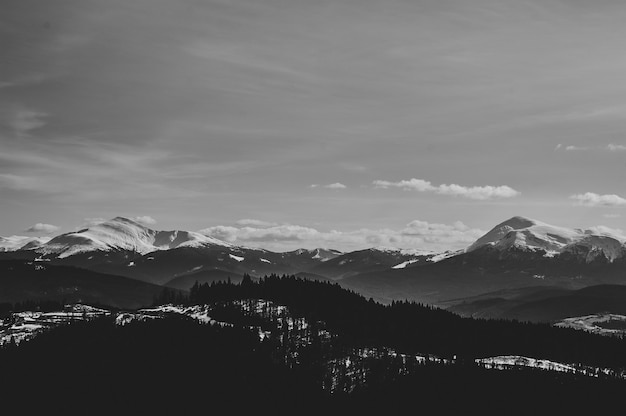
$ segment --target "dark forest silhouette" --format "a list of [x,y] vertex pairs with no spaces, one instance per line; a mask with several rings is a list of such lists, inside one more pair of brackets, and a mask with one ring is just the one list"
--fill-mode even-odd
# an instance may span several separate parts
[[[329,394],[320,388],[322,370],[315,349],[309,349],[302,365],[289,367],[276,358],[276,342],[260,339],[256,331],[245,326],[225,327],[200,324],[189,317],[172,315],[159,320],[135,321],[123,326],[115,325],[114,317],[102,317],[90,322],[76,322],[54,329],[18,346],[10,344],[0,349],[0,367],[5,375],[0,382],[0,395],[7,407],[18,406],[24,414],[44,410],[56,414],[188,414],[257,412],[263,414],[374,414],[396,414],[407,410],[446,413],[477,411],[488,414],[510,413],[511,409],[539,414],[549,411],[581,411],[586,406],[598,412],[598,406],[615,404],[626,387],[624,381],[526,369],[507,371],[486,370],[473,364],[473,357],[506,354],[518,354],[561,361],[615,367],[624,366],[624,341],[541,325],[504,321],[484,321],[461,318],[445,311],[410,302],[398,302],[385,306],[328,282],[316,282],[285,276],[272,275],[256,281],[247,276],[239,285],[226,282],[196,285],[183,300],[177,292],[164,291],[160,300],[229,305],[229,301],[263,298],[287,306],[293,315],[306,317],[309,322],[323,321],[345,346],[385,346],[409,353],[425,353],[461,357],[455,364],[425,364],[409,375],[390,380],[383,378],[386,368],[396,364],[388,359],[378,360],[372,368],[372,379],[349,394]],[[576,400],[583,394],[591,399],[582,404]]]

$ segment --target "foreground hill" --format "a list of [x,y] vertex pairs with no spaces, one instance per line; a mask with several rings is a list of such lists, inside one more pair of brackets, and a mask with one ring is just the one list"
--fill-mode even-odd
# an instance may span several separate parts
[[[605,413],[619,403],[624,386],[624,340],[593,335],[580,331],[512,322],[463,319],[448,312],[406,302],[383,306],[332,284],[272,276],[255,282],[247,277],[239,284],[207,284],[196,287],[184,305],[169,304],[142,310],[114,312],[91,308],[92,314],[73,314],[74,308],[62,313],[39,314],[24,312],[14,314],[11,322],[17,331],[25,323],[66,316],[67,324],[45,331],[17,345],[9,341],[0,351],[0,365],[7,374],[0,382],[2,392],[12,399],[4,403],[5,410],[14,405],[29,413],[43,411],[67,414],[101,413],[108,414],[194,414],[223,409],[236,414],[259,412],[270,414],[321,414],[397,414],[418,409],[430,413],[457,414],[508,414],[513,402],[516,410],[528,413]],[[573,395],[594,400],[572,400]]]
[[83,302],[95,304],[103,304],[123,308],[133,308],[150,305],[163,289],[158,286],[119,276],[103,274],[73,267],[52,265],[42,262],[35,262],[20,260],[2,260],[0,264],[0,302],[8,302],[12,303],[24,301],[49,300],[72,302]]

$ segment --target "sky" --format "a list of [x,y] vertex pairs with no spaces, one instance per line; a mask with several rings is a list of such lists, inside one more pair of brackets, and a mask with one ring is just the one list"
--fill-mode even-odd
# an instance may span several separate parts
[[116,216],[138,218],[156,229],[198,230],[233,242],[279,250],[321,246],[346,250],[374,246],[434,249],[462,248],[498,223],[518,214],[565,227],[625,229],[626,203],[626,3],[616,0],[330,0],[56,0],[4,0],[0,21],[0,235],[52,235]]

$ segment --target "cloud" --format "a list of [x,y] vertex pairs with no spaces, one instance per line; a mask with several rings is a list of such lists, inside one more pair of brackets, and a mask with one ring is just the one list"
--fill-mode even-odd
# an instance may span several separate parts
[[27,136],[31,131],[39,128],[45,125],[47,123],[42,119],[48,116],[48,113],[27,109],[21,109],[16,112],[10,122],[10,125],[18,137]]
[[270,227],[278,225],[277,223],[253,219],[243,219],[236,221],[236,224],[240,226],[248,226],[262,228]]
[[483,230],[470,228],[461,222],[450,224],[429,223],[425,221],[416,220],[409,223],[402,229],[369,229],[365,228],[349,231],[332,230],[328,231],[321,231],[311,227],[288,224],[258,227],[248,226],[225,226],[221,225],[207,228],[199,232],[215,238],[238,244],[257,246],[277,250],[284,250],[304,247],[308,248],[321,247],[339,248],[345,250],[361,249],[374,246],[428,249],[437,251],[453,248],[464,248],[484,234]]
[[584,146],[568,145],[564,145],[560,143],[558,143],[554,150],[557,151],[561,150],[568,151],[580,151],[591,150],[592,148]]
[[405,190],[413,190],[421,192],[432,191],[437,189],[428,181],[413,178],[409,180],[402,180],[398,182],[392,182],[388,181],[380,180],[373,181],[374,187],[378,188],[387,189],[393,187],[401,188]]
[[0,174],[0,188],[4,188],[9,189],[27,191],[45,191],[45,187],[40,184],[38,180],[25,176],[21,175],[9,174]]
[[409,180],[402,180],[398,182],[393,182],[381,180],[377,180],[373,182],[374,187],[383,189],[394,188],[399,188],[405,190],[411,190],[421,192],[431,192],[443,195],[458,196],[478,200],[484,200],[496,198],[510,198],[522,194],[509,186],[493,186],[489,185],[485,186],[476,186],[468,187],[455,184],[443,184],[436,186],[432,185],[431,182],[420,179],[413,178]]
[[571,195],[570,199],[577,201],[578,205],[588,206],[592,207],[599,206],[621,206],[626,205],[626,199],[614,194],[599,195],[591,192],[586,192],[588,193]]
[[134,221],[141,223],[145,225],[153,225],[157,223],[157,221],[153,218],[150,216],[139,216],[131,218]]
[[613,152],[620,151],[626,151],[626,145],[623,145],[615,144],[612,143],[607,145],[606,149]]
[[313,184],[309,186],[312,188],[317,188],[336,189],[345,189],[348,187],[347,186],[341,183],[337,182],[335,183],[325,185]]
[[561,144],[559,144],[555,147],[555,151],[562,150],[567,151],[571,151],[602,150],[607,150],[613,152],[626,151],[626,145],[625,145],[611,143],[605,146],[593,146],[595,147],[583,146],[569,145],[565,146]]
[[604,214],[603,216],[606,218],[620,218],[621,216],[620,214],[612,213],[608,214]]
[[33,225],[24,230],[24,232],[31,233],[39,233],[50,234],[55,232],[59,230],[60,228],[59,226],[43,223],[37,223]]

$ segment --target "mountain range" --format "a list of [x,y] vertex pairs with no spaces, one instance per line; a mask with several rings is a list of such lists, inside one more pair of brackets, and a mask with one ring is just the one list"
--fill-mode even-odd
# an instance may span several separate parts
[[[383,302],[405,299],[457,309],[461,312],[489,316],[489,311],[499,311],[492,316],[503,316],[503,304],[498,308],[482,308],[487,303],[496,304],[503,291],[525,291],[529,288],[574,291],[590,286],[610,284],[626,284],[626,238],[601,229],[587,230],[558,227],[517,215],[499,224],[463,250],[438,253],[421,250],[403,250],[378,247],[344,253],[330,249],[302,249],[280,253],[258,248],[239,246],[197,232],[185,231],[157,231],[130,219],[120,217],[48,239],[19,237],[0,238],[0,261],[17,260],[39,276],[47,274],[58,276],[56,268],[61,267],[86,270],[101,277],[107,275],[143,282],[148,293],[153,293],[154,286],[165,286],[186,291],[197,281],[202,283],[229,279],[239,281],[245,273],[257,278],[267,274],[294,274],[304,278],[336,281],[343,286]],[[0,301],[13,301],[32,292],[33,282],[20,296],[19,283],[11,279],[12,296],[8,297],[2,289],[10,274],[5,266],[0,285]]]

